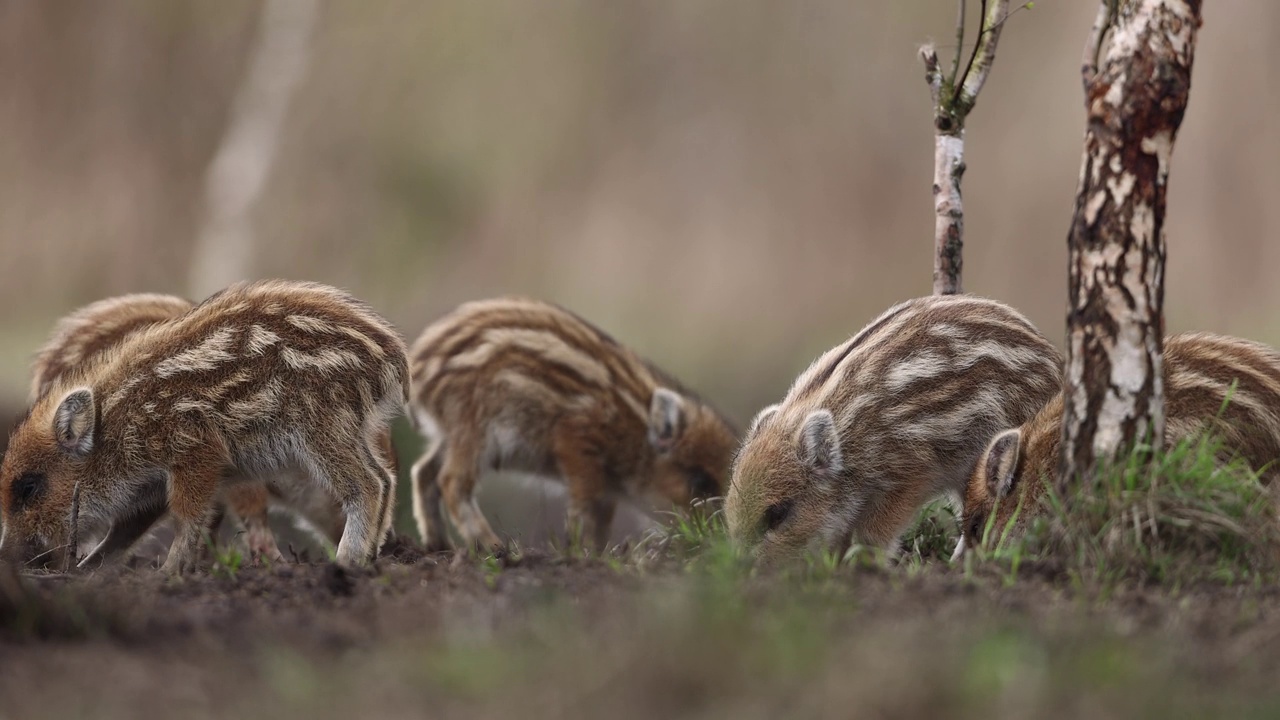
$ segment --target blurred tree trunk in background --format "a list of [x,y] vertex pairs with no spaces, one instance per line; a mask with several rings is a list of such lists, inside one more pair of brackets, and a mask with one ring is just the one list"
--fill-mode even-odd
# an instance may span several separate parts
[[[1201,0],[1103,0],[1087,46],[1082,68],[1087,112],[1083,159],[1069,242],[1068,334],[1060,486],[1087,477],[1136,442],[1147,440],[1158,449],[1164,433],[1162,357],[1165,244],[1164,222],[1169,164],[1176,135],[1187,106],[1196,38],[1200,22]],[[1110,33],[1103,63],[1098,67],[1101,45]]]
[[236,94],[227,130],[206,173],[205,218],[195,243],[189,273],[190,296],[197,300],[251,274],[254,242],[251,213],[264,188],[279,146],[281,128],[291,99],[306,72],[318,0],[264,0],[257,37],[244,81]]

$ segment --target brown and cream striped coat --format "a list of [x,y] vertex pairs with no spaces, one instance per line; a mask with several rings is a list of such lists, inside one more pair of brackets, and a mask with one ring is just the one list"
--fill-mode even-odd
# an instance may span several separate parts
[[725,508],[730,534],[739,545],[753,550],[758,561],[765,563],[817,549],[842,549],[853,541],[892,548],[917,511],[932,498],[948,495],[959,501],[972,468],[990,438],[1002,428],[1028,419],[1060,387],[1060,355],[1026,318],[1003,303],[960,295],[919,298],[892,307],[853,337],[824,354],[796,379],[783,401],[758,413],[737,458]]
[[[32,403],[59,379],[85,364],[89,364],[133,333],[156,323],[172,319],[190,310],[194,305],[184,298],[154,293],[138,293],[103,299],[82,307],[57,322],[48,340],[37,353],[33,362],[30,402]],[[252,556],[284,560],[268,524],[268,508],[273,505],[285,508],[323,543],[330,545],[337,542],[341,534],[343,522],[341,508],[322,492],[323,498],[313,498],[296,494],[286,500],[278,495],[280,488],[269,489],[263,482],[246,480],[227,484],[220,492],[231,512],[243,525],[246,543]],[[394,464],[394,453],[388,450],[388,460]]]
[[561,478],[569,488],[570,526],[599,547],[605,543],[619,496],[658,498],[681,506],[722,493],[736,439],[729,425],[714,409],[602,331],[561,307],[533,300],[504,298],[465,304],[426,329],[410,350],[412,389],[411,415],[430,445],[413,469],[414,510],[424,542],[431,548],[448,546],[440,505],[446,507],[452,523],[467,543],[491,546],[501,544],[472,497],[479,473],[488,469],[508,469]]
[[94,302],[75,311],[58,321],[47,341],[37,353],[33,363],[29,402],[33,403],[56,381],[83,365],[91,362],[135,332],[156,323],[172,319],[190,310],[193,306],[190,301],[176,296],[150,293],[139,293],[108,298]]
[[214,508],[216,495],[225,478],[244,477],[270,483],[300,474],[334,495],[347,519],[337,553],[340,563],[361,564],[371,561],[390,521],[395,478],[381,454],[381,441],[389,422],[406,401],[407,373],[404,344],[393,328],[365,305],[335,288],[309,283],[272,281],[234,285],[177,317],[137,330],[103,353],[51,383],[13,433],[0,472],[0,509],[5,519],[0,558],[26,560],[49,550],[56,559],[65,551],[73,491],[78,484],[81,514],[112,527],[94,554],[108,554],[124,547],[119,538],[136,537],[168,508],[176,526],[176,538],[163,568],[170,573],[190,568]]
[[[1278,471],[1275,463],[1280,460],[1280,352],[1263,344],[1237,338],[1203,333],[1186,333],[1165,339],[1163,361],[1165,400],[1165,448],[1209,431],[1219,438],[1227,454],[1245,459],[1253,468],[1263,470],[1262,479],[1269,483]],[[1064,397],[1059,392],[1025,424],[995,436],[968,481],[962,517],[963,535],[955,556],[980,540],[993,511],[996,515],[993,525],[1003,534],[1020,502],[1021,506],[1010,534],[1021,535],[1042,510],[1041,497],[1058,467]]]

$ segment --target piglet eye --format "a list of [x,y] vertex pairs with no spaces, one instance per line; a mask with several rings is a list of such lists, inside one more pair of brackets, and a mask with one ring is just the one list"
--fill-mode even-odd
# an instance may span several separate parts
[[786,500],[769,506],[764,513],[764,520],[766,531],[770,531],[774,530],[782,524],[788,517],[792,508],[792,501]]
[[18,478],[11,487],[11,494],[14,506],[21,507],[34,499],[43,488],[45,477],[39,473],[26,473]]

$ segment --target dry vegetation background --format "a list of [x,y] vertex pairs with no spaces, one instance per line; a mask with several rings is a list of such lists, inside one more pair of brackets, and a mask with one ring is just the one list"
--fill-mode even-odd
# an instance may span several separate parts
[[[511,291],[548,297],[579,310],[704,391],[740,420],[781,394],[798,369],[888,305],[930,291],[932,133],[917,44],[933,37],[949,56],[955,5],[949,0],[553,0],[452,0],[428,2],[330,2],[322,5],[310,66],[287,117],[281,151],[256,211],[254,273],[339,283],[371,301],[411,336],[458,301]],[[192,246],[202,218],[204,173],[225,128],[259,15],[257,0],[0,1],[0,395],[22,397],[28,357],[57,316],[103,295],[145,290],[185,293]],[[1271,269],[1280,263],[1280,221],[1269,202],[1280,190],[1280,3],[1217,0],[1206,9],[1189,112],[1176,150],[1169,202],[1169,329],[1204,328],[1280,343],[1280,292]],[[1059,339],[1065,302],[1065,241],[1078,170],[1083,116],[1078,66],[1094,3],[1045,0],[1010,19],[993,75],[969,124],[965,288],[1013,303]]]

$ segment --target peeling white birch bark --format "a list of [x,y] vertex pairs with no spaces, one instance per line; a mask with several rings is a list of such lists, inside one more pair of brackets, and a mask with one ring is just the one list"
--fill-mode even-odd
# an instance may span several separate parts
[[[1060,483],[1087,477],[1136,443],[1147,441],[1159,448],[1164,432],[1162,361],[1166,190],[1173,145],[1188,99],[1196,33],[1200,25],[1200,0],[1128,0],[1115,7],[1103,0],[1086,46],[1082,68],[1088,118],[1080,180],[1069,242],[1070,271],[1067,358]],[[1109,37],[1104,53],[1100,44]]]

